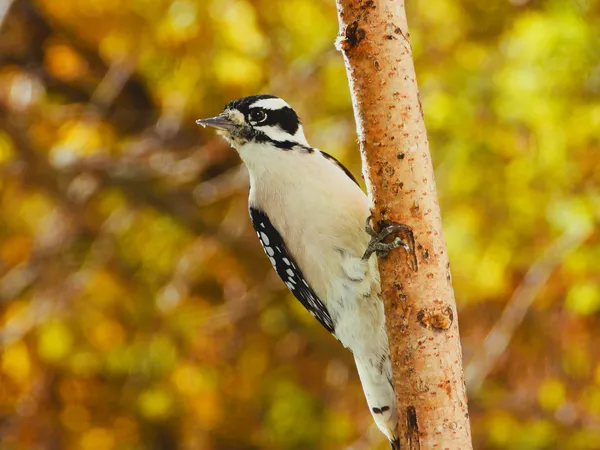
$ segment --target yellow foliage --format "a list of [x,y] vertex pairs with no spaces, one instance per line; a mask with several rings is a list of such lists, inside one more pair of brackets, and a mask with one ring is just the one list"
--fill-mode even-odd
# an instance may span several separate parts
[[98,48],[99,54],[108,60],[118,61],[131,55],[133,50],[135,41],[130,33],[125,32],[122,30],[116,29],[118,30],[111,30],[102,40],[99,44]]
[[173,400],[171,394],[166,390],[158,388],[154,388],[141,394],[137,402],[141,414],[150,420],[162,420],[166,419],[171,415],[173,407]]
[[122,326],[118,322],[110,320],[102,320],[95,324],[91,332],[92,342],[99,350],[108,351],[123,343],[125,338],[125,332]]
[[127,291],[123,285],[116,279],[112,273],[107,270],[97,270],[91,273],[90,273],[85,286],[86,295],[91,301],[100,305],[107,306],[127,299]]
[[55,145],[50,150],[50,159],[55,165],[64,166],[74,162],[83,156],[87,156],[105,153],[107,147],[111,141],[110,133],[103,125],[86,121],[73,120],[65,123],[60,128],[58,132],[59,138]]
[[29,378],[31,374],[31,363],[27,346],[22,342],[15,342],[15,343],[3,349],[2,358],[2,371],[14,381],[19,384],[25,384],[29,382]]
[[591,282],[585,282],[573,285],[570,289],[565,302],[565,305],[568,310],[579,315],[590,315],[596,313],[600,308],[600,288],[597,283]]
[[88,69],[86,61],[77,54],[73,49],[66,45],[56,43],[49,46],[46,51],[46,64],[50,73],[64,80],[73,80],[81,77],[86,74]]
[[191,398],[192,409],[198,425],[201,429],[208,430],[215,429],[221,420],[224,414],[221,403],[216,393],[205,393],[207,394],[196,396]]
[[80,448],[83,450],[112,450],[115,448],[116,444],[115,438],[111,430],[106,428],[93,428],[84,433],[80,441]]
[[503,411],[496,411],[491,413],[487,419],[485,426],[489,431],[489,438],[492,444],[499,447],[505,447],[513,440],[515,433],[519,427],[517,420],[507,412]]
[[71,350],[73,343],[73,337],[71,331],[63,322],[56,320],[43,325],[40,329],[38,337],[38,352],[41,358],[51,362],[57,362],[66,357]]
[[29,258],[31,250],[32,244],[29,236],[21,235],[16,235],[0,243],[0,259],[5,264],[13,266],[18,264]]
[[252,59],[230,51],[224,51],[217,55],[213,61],[214,71],[214,76],[219,83],[227,87],[244,86],[257,86],[263,75],[262,67]]
[[291,55],[292,59],[312,57],[322,52],[327,48],[331,48],[333,38],[335,35],[337,27],[337,22],[329,20],[326,14],[325,6],[328,6],[333,13],[333,3],[326,4],[319,2],[303,0],[288,0],[280,4],[278,9],[282,23],[292,39],[285,43],[287,50]]
[[521,429],[518,437],[516,446],[519,448],[537,450],[537,449],[541,450],[547,448],[556,442],[556,433],[551,423],[546,420],[533,420],[533,421],[526,423],[524,427]]
[[198,11],[195,3],[187,0],[176,0],[170,6],[167,13],[158,26],[157,33],[157,37],[160,42],[172,45],[182,43],[194,38],[197,34],[199,30],[199,25],[197,19]]
[[547,410],[553,411],[562,406],[566,398],[566,389],[562,381],[558,379],[548,379],[543,381],[538,390],[538,400],[541,407]]
[[264,56],[269,51],[269,45],[263,36],[258,26],[257,21],[256,12],[251,3],[241,0],[227,2],[223,11],[222,6],[222,2],[214,2],[211,9],[212,14],[225,41],[231,49],[247,55],[258,56]]
[[90,415],[89,411],[83,406],[76,404],[67,404],[61,413],[60,418],[65,427],[74,432],[81,432],[89,429]]
[[73,354],[70,360],[70,366],[72,369],[73,373],[79,376],[87,377],[91,376],[99,371],[100,367],[100,360],[99,356],[95,353],[91,352],[79,352],[74,354]]
[[115,437],[117,441],[121,443],[125,442],[136,441],[138,440],[138,426],[136,422],[131,418],[127,417],[117,417],[114,421],[114,427]]
[[[338,158],[358,177],[361,163],[343,57],[332,45],[339,31],[334,0],[42,0],[13,3],[1,21],[0,102],[0,399],[2,445],[20,449],[61,445],[67,448],[108,450],[157,448],[327,450],[357,446],[387,448],[382,436],[367,430],[372,422],[349,354],[323,330],[275,277],[253,233],[246,212],[248,181],[236,153],[210,131],[198,129],[193,120],[218,114],[227,102],[245,95],[267,92],[284,97],[301,115],[309,142]],[[501,317],[520,318],[502,311],[517,290],[535,295],[479,391],[468,385],[475,449],[597,449],[600,437],[596,424],[600,418],[600,277],[600,215],[600,79],[598,67],[600,0],[569,2],[431,0],[407,3],[410,34],[458,303],[465,362],[480,362],[486,336]],[[585,239],[562,254],[551,251],[567,237],[582,235]]]
[[207,374],[202,372],[198,367],[190,364],[182,364],[176,368],[171,378],[175,386],[183,395],[192,396],[196,395],[201,391],[210,391],[212,388],[212,383],[207,378]]
[[13,157],[14,153],[13,149],[13,145],[9,137],[5,134],[0,132],[0,165],[4,164],[10,161]]

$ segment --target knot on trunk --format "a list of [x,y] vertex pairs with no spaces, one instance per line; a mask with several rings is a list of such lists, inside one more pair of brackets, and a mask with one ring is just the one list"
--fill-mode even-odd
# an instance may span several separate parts
[[453,322],[453,312],[450,306],[446,306],[445,308],[423,309],[417,313],[417,319],[420,325],[427,329],[431,329],[435,331],[445,331],[449,329]]
[[339,37],[336,43],[336,48],[340,51],[347,52],[355,48],[366,36],[366,32],[363,28],[359,28],[359,24],[358,21],[354,21],[346,26],[343,36]]

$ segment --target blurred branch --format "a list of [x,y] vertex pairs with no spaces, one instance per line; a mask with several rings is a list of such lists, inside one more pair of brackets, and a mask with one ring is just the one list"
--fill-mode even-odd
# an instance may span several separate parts
[[135,58],[124,58],[123,60],[113,63],[109,68],[102,80],[98,85],[91,97],[91,103],[99,107],[109,108],[121,92],[132,75],[135,68]]
[[[7,321],[0,330],[0,346],[7,346],[14,342],[19,340],[32,329],[53,316],[57,309],[57,303],[63,304],[63,310],[81,290],[83,286],[72,282],[71,276],[51,288],[48,294],[43,291],[35,296],[33,300],[29,302],[24,310]],[[26,267],[37,280],[38,272],[34,270],[32,266],[28,264]],[[1,284],[0,285],[0,300],[2,299]],[[0,284],[3,280],[4,279],[0,279]]]
[[249,183],[247,170],[240,165],[224,173],[204,182],[199,184],[193,191],[196,203],[200,206],[207,206],[229,197],[242,190],[246,190]]
[[577,248],[590,236],[592,229],[588,228],[581,229],[577,228],[568,230],[549,246],[543,254],[535,261],[506,305],[502,314],[487,336],[481,348],[472,358],[465,370],[465,380],[471,394],[477,392],[485,379],[494,367],[499,358],[508,346],[515,332],[523,321],[528,310],[557,266],[563,261],[565,257]]
[[258,301],[271,293],[279,291],[284,292],[283,285],[274,273],[269,272],[263,282],[256,284],[256,287],[235,301],[224,304],[207,319],[201,331],[205,333],[213,333],[229,325],[235,324],[250,314],[261,311],[267,304],[263,301]]
[[14,1],[15,0],[0,0],[0,29],[1,29],[5,19]]
[[0,278],[0,302],[15,298],[18,296],[30,286],[38,279],[39,273],[34,266],[37,264],[25,263],[12,268]]

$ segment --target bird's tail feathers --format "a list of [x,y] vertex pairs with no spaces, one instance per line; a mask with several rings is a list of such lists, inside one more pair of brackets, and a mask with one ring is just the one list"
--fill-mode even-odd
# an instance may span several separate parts
[[[365,396],[370,410],[378,428],[388,437],[394,450],[399,450],[399,442],[397,434],[397,428],[398,420],[395,396],[393,388],[387,375],[387,367],[381,367],[372,364],[370,359],[365,361],[355,355],[355,359],[359,375]],[[385,365],[389,364],[389,359],[383,364]]]

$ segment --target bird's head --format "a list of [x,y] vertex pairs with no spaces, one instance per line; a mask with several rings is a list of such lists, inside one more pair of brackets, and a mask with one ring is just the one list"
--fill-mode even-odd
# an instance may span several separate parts
[[197,124],[216,128],[220,134],[235,148],[240,151],[249,144],[263,144],[277,149],[288,150],[297,147],[308,147],[301,123],[296,113],[283,99],[270,95],[257,95],[242,98],[231,102],[227,105],[221,114],[213,118],[196,120]]

